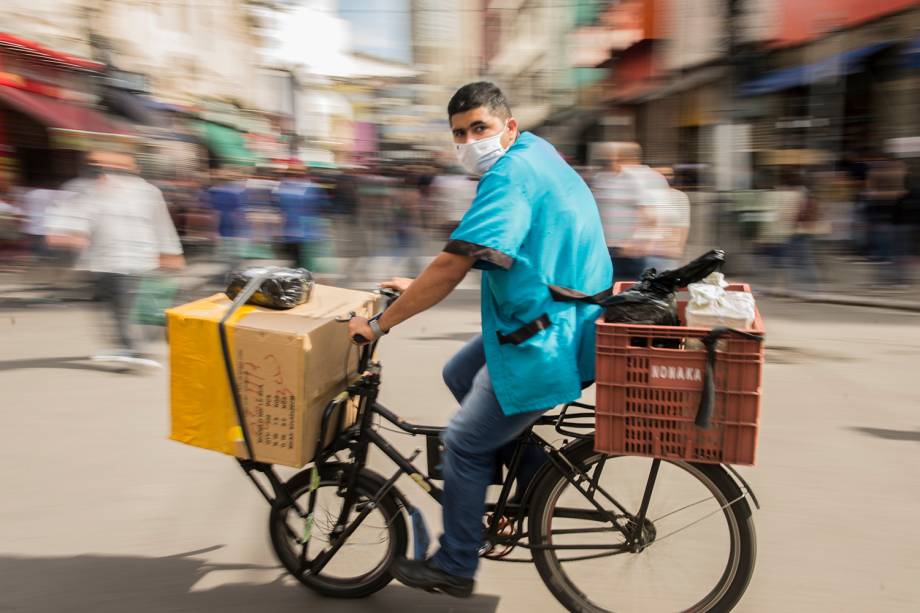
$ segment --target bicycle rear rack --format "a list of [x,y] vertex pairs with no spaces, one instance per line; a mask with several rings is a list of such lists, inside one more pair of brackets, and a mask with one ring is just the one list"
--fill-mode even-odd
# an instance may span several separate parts
[[[572,402],[563,406],[561,413],[555,419],[555,431],[560,434],[582,440],[589,440],[594,438],[595,420],[595,406],[577,402]],[[569,411],[573,407],[580,409],[589,409],[584,411]]]

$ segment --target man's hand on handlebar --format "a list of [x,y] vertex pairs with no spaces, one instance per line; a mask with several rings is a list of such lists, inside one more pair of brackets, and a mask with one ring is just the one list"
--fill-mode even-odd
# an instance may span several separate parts
[[363,345],[376,340],[377,336],[369,326],[367,317],[355,316],[349,320],[349,336],[355,344]]
[[[349,320],[349,336],[355,344],[362,345],[372,342],[378,339],[381,334],[377,334],[374,329],[369,323],[369,319],[352,314],[352,316]],[[380,292],[388,298],[384,303],[384,311],[388,305],[412,283],[413,279],[403,278],[394,278],[390,281],[384,282],[379,284]],[[383,330],[383,335],[387,332]]]
[[391,299],[390,292],[400,291],[399,299],[387,301],[387,306],[377,321],[369,324],[367,319],[355,318],[350,321],[350,336],[357,344],[375,341],[378,336],[371,333],[379,326],[381,334],[387,334],[389,330],[417,314],[435,305],[448,295],[461,281],[475,262],[475,257],[442,252],[424,269],[417,279],[395,278],[379,285],[381,293]]
[[379,286],[382,289],[389,289],[394,290],[400,293],[405,292],[412,283],[413,283],[414,279],[401,277],[395,277],[390,280],[380,283]]

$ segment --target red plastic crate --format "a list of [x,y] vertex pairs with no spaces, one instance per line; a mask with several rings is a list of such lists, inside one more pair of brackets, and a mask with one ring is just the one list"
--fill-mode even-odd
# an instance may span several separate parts
[[[698,350],[691,339],[702,339],[710,329],[678,326],[658,326],[606,323],[601,316],[597,323],[596,427],[595,450],[616,455],[636,455],[698,462],[753,465],[755,460],[764,356],[764,343],[729,335],[718,342],[714,374],[716,399],[711,428],[703,429],[694,424],[699,406],[706,363],[706,352],[698,342]],[[652,342],[658,338],[680,341],[680,349],[652,347]],[[757,310],[751,333],[763,335],[763,322]],[[731,284],[726,290],[751,292],[747,284]],[[686,300],[678,299],[679,315],[683,322]],[[616,283],[615,293],[625,290],[632,283]],[[637,341],[648,346],[636,346]]]

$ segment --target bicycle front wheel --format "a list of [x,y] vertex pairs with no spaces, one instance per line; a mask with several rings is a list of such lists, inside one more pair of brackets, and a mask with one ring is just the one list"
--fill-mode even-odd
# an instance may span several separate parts
[[652,459],[627,456],[609,456],[594,451],[591,444],[575,445],[565,457],[583,472],[578,484],[573,484],[556,468],[549,469],[539,484],[530,505],[529,530],[533,558],[544,582],[557,599],[572,612],[706,612],[731,610],[743,594],[752,576],[756,552],[756,541],[751,511],[742,491],[721,466],[661,461],[640,536],[637,516],[649,478]]
[[[306,586],[323,595],[341,598],[358,598],[367,596],[385,587],[392,579],[388,569],[396,557],[405,556],[408,544],[408,533],[404,517],[392,492],[382,498],[321,571],[313,575],[303,570],[332,543],[331,534],[343,506],[343,466],[336,464],[325,464],[319,470],[315,483],[310,468],[292,477],[286,484],[289,494],[301,510],[308,509],[311,485],[315,485],[316,499],[312,518],[303,518],[293,506],[276,504],[270,514],[269,528],[272,545],[279,559],[288,571]],[[349,521],[355,520],[360,509],[374,499],[385,480],[378,475],[364,468],[359,475],[355,486],[356,506],[349,515]],[[308,545],[303,552],[304,540]]]

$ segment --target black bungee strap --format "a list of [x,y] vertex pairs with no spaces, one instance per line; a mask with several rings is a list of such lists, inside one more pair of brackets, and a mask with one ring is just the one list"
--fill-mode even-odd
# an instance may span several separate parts
[[497,332],[499,343],[503,345],[508,344],[519,345],[534,336],[541,331],[550,327],[552,323],[548,315],[544,313],[543,315],[508,334],[504,334]]

